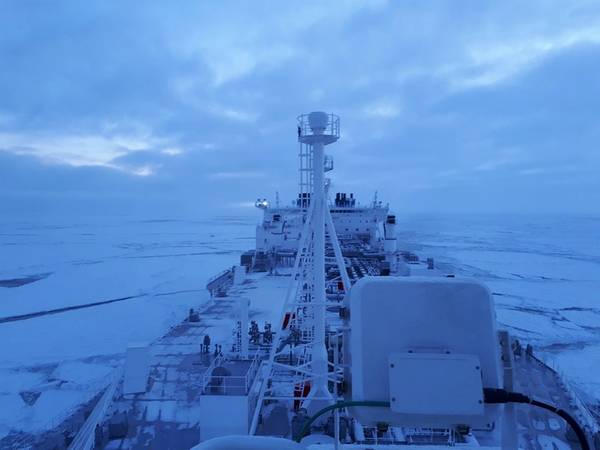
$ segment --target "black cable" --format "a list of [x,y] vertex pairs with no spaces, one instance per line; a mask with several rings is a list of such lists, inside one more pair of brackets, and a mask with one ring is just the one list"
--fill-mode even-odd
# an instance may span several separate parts
[[[564,419],[574,431],[579,441],[582,450],[591,450],[584,431],[575,419],[564,410],[537,400],[535,400],[521,393],[507,391],[503,389],[489,388],[484,388],[484,402],[487,404],[498,404],[515,403],[530,404],[552,412]],[[384,407],[389,407],[391,403],[380,401],[342,401],[325,407],[309,418],[295,438],[298,443],[305,436],[316,419],[327,412],[333,410],[351,406]]]
[[579,441],[582,450],[591,450],[585,433],[579,424],[569,413],[562,409],[554,406],[531,398],[521,393],[511,392],[502,389],[486,388],[484,390],[484,399],[485,403],[490,404],[519,403],[530,404],[555,413],[566,421],[575,433]]

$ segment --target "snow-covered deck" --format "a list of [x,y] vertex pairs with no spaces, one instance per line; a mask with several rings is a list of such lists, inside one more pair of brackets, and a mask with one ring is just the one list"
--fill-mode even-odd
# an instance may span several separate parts
[[[227,367],[232,377],[244,378],[244,386],[239,386],[239,391],[224,394],[242,396],[247,393],[247,384],[254,380],[245,380],[256,364],[253,360],[237,361],[215,361],[214,344],[220,344],[225,355],[233,343],[232,326],[237,318],[237,307],[241,298],[250,299],[250,316],[257,321],[277,322],[279,314],[274,312],[279,310],[290,278],[286,276],[270,276],[264,273],[250,275],[242,285],[232,287],[226,297],[214,298],[201,309],[199,322],[183,322],[173,327],[170,332],[152,346],[152,357],[148,390],[142,394],[120,396],[108,412],[106,422],[101,431],[100,438],[107,449],[128,448],[165,448],[167,441],[169,448],[187,449],[198,443],[203,423],[202,404],[204,395],[222,395],[217,385],[215,393],[208,383],[214,378],[211,372],[216,366]],[[126,437],[109,439],[111,421],[117,423],[129,422]],[[212,343],[209,353],[203,353],[201,346],[205,335],[209,335]]]

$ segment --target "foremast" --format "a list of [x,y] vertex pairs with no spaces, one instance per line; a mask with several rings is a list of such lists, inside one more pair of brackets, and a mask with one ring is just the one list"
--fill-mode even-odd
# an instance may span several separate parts
[[[333,249],[343,287],[348,290],[350,282],[336,233],[327,199],[327,181],[323,173],[330,167],[324,155],[324,147],[339,140],[339,116],[320,112],[313,112],[298,117],[298,139],[301,145],[306,145],[305,154],[312,156],[311,164],[303,164],[311,168],[311,175],[304,178],[311,181],[311,195],[302,195],[302,180],[299,200],[308,208],[306,215],[289,287],[281,315],[281,326],[271,350],[251,427],[250,433],[255,434],[265,400],[283,400],[301,402],[302,407],[312,410],[334,401],[334,396],[329,388],[330,382],[337,383],[341,381],[341,372],[330,371],[326,345],[327,307],[325,268],[325,244],[328,236]],[[277,382],[282,376],[288,379],[287,385],[293,386],[293,392],[279,391]]]

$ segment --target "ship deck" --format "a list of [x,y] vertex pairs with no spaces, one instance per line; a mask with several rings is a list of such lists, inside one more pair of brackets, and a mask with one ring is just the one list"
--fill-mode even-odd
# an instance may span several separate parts
[[[206,376],[215,359],[214,343],[222,344],[224,353],[232,343],[232,325],[235,321],[238,302],[242,297],[251,300],[249,315],[252,320],[274,323],[279,320],[279,312],[289,280],[287,276],[270,276],[265,273],[250,274],[243,284],[231,287],[226,297],[215,297],[200,309],[200,322],[183,321],[152,345],[149,382],[146,393],[124,396],[119,394],[107,413],[104,426],[97,429],[97,440],[102,444],[97,448],[114,449],[143,449],[150,448],[173,449],[189,449],[199,442],[199,431],[202,421],[200,404],[203,392],[215,393],[214,389],[206,385]],[[233,360],[225,364],[234,379],[246,373],[250,362]],[[201,346],[206,333],[210,336],[212,344],[209,353],[203,353]],[[239,393],[241,386],[232,387],[224,394]],[[250,350],[255,353],[258,347],[254,346]]]
[[[577,409],[576,405],[577,399],[561,378],[560,374],[532,355],[527,354],[523,349],[522,355],[515,357],[514,364],[515,386],[514,390],[556,406],[572,414],[580,424],[585,424],[586,420]],[[519,446],[524,449],[549,449],[558,450],[579,449],[580,447],[574,434],[563,419],[550,412],[530,405],[515,405]]]
[[[290,279],[284,268],[276,275],[264,273],[250,273],[242,285],[233,285],[224,297],[216,297],[199,309],[200,317],[198,322],[183,321],[152,345],[149,384],[145,393],[132,396],[120,396],[113,402],[102,427],[96,431],[100,444],[97,448],[113,449],[140,449],[144,448],[189,449],[198,443],[203,420],[202,407],[202,395],[243,395],[249,385],[228,385],[233,389],[211,388],[206,381],[215,365],[214,343],[222,344],[224,353],[228,352],[233,343],[232,326],[237,319],[239,299],[250,299],[249,319],[258,321],[261,330],[264,323],[269,322],[277,329],[281,308]],[[578,409],[575,404],[576,400],[557,372],[523,350],[523,355],[515,357],[513,369],[515,390],[546,401],[573,413]],[[525,449],[564,449],[579,448],[565,422],[548,412],[528,405],[516,405],[515,409],[519,447]],[[227,364],[217,364],[227,367],[231,376],[241,378],[247,373],[250,362],[246,360],[237,365],[234,360]],[[428,270],[426,264],[411,264],[411,274],[441,276],[440,269]],[[205,334],[210,335],[212,344],[209,353],[202,353],[201,345]],[[261,348],[255,345],[250,348],[252,354]],[[363,448],[360,444],[349,448]],[[125,422],[129,426],[119,428]]]

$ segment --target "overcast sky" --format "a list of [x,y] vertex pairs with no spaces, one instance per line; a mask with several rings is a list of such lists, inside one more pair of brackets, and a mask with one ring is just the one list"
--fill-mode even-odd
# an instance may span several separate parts
[[328,1],[170,1],[54,1],[0,1],[0,205],[4,216],[100,213],[174,216],[252,213],[249,205],[259,196],[290,201],[296,192],[296,115],[313,110],[331,111],[341,115],[342,139],[327,149],[336,162],[332,177],[335,191],[353,191],[366,203],[377,189],[381,200],[390,201],[397,213],[428,212],[559,212],[600,213],[600,3],[596,1]]

